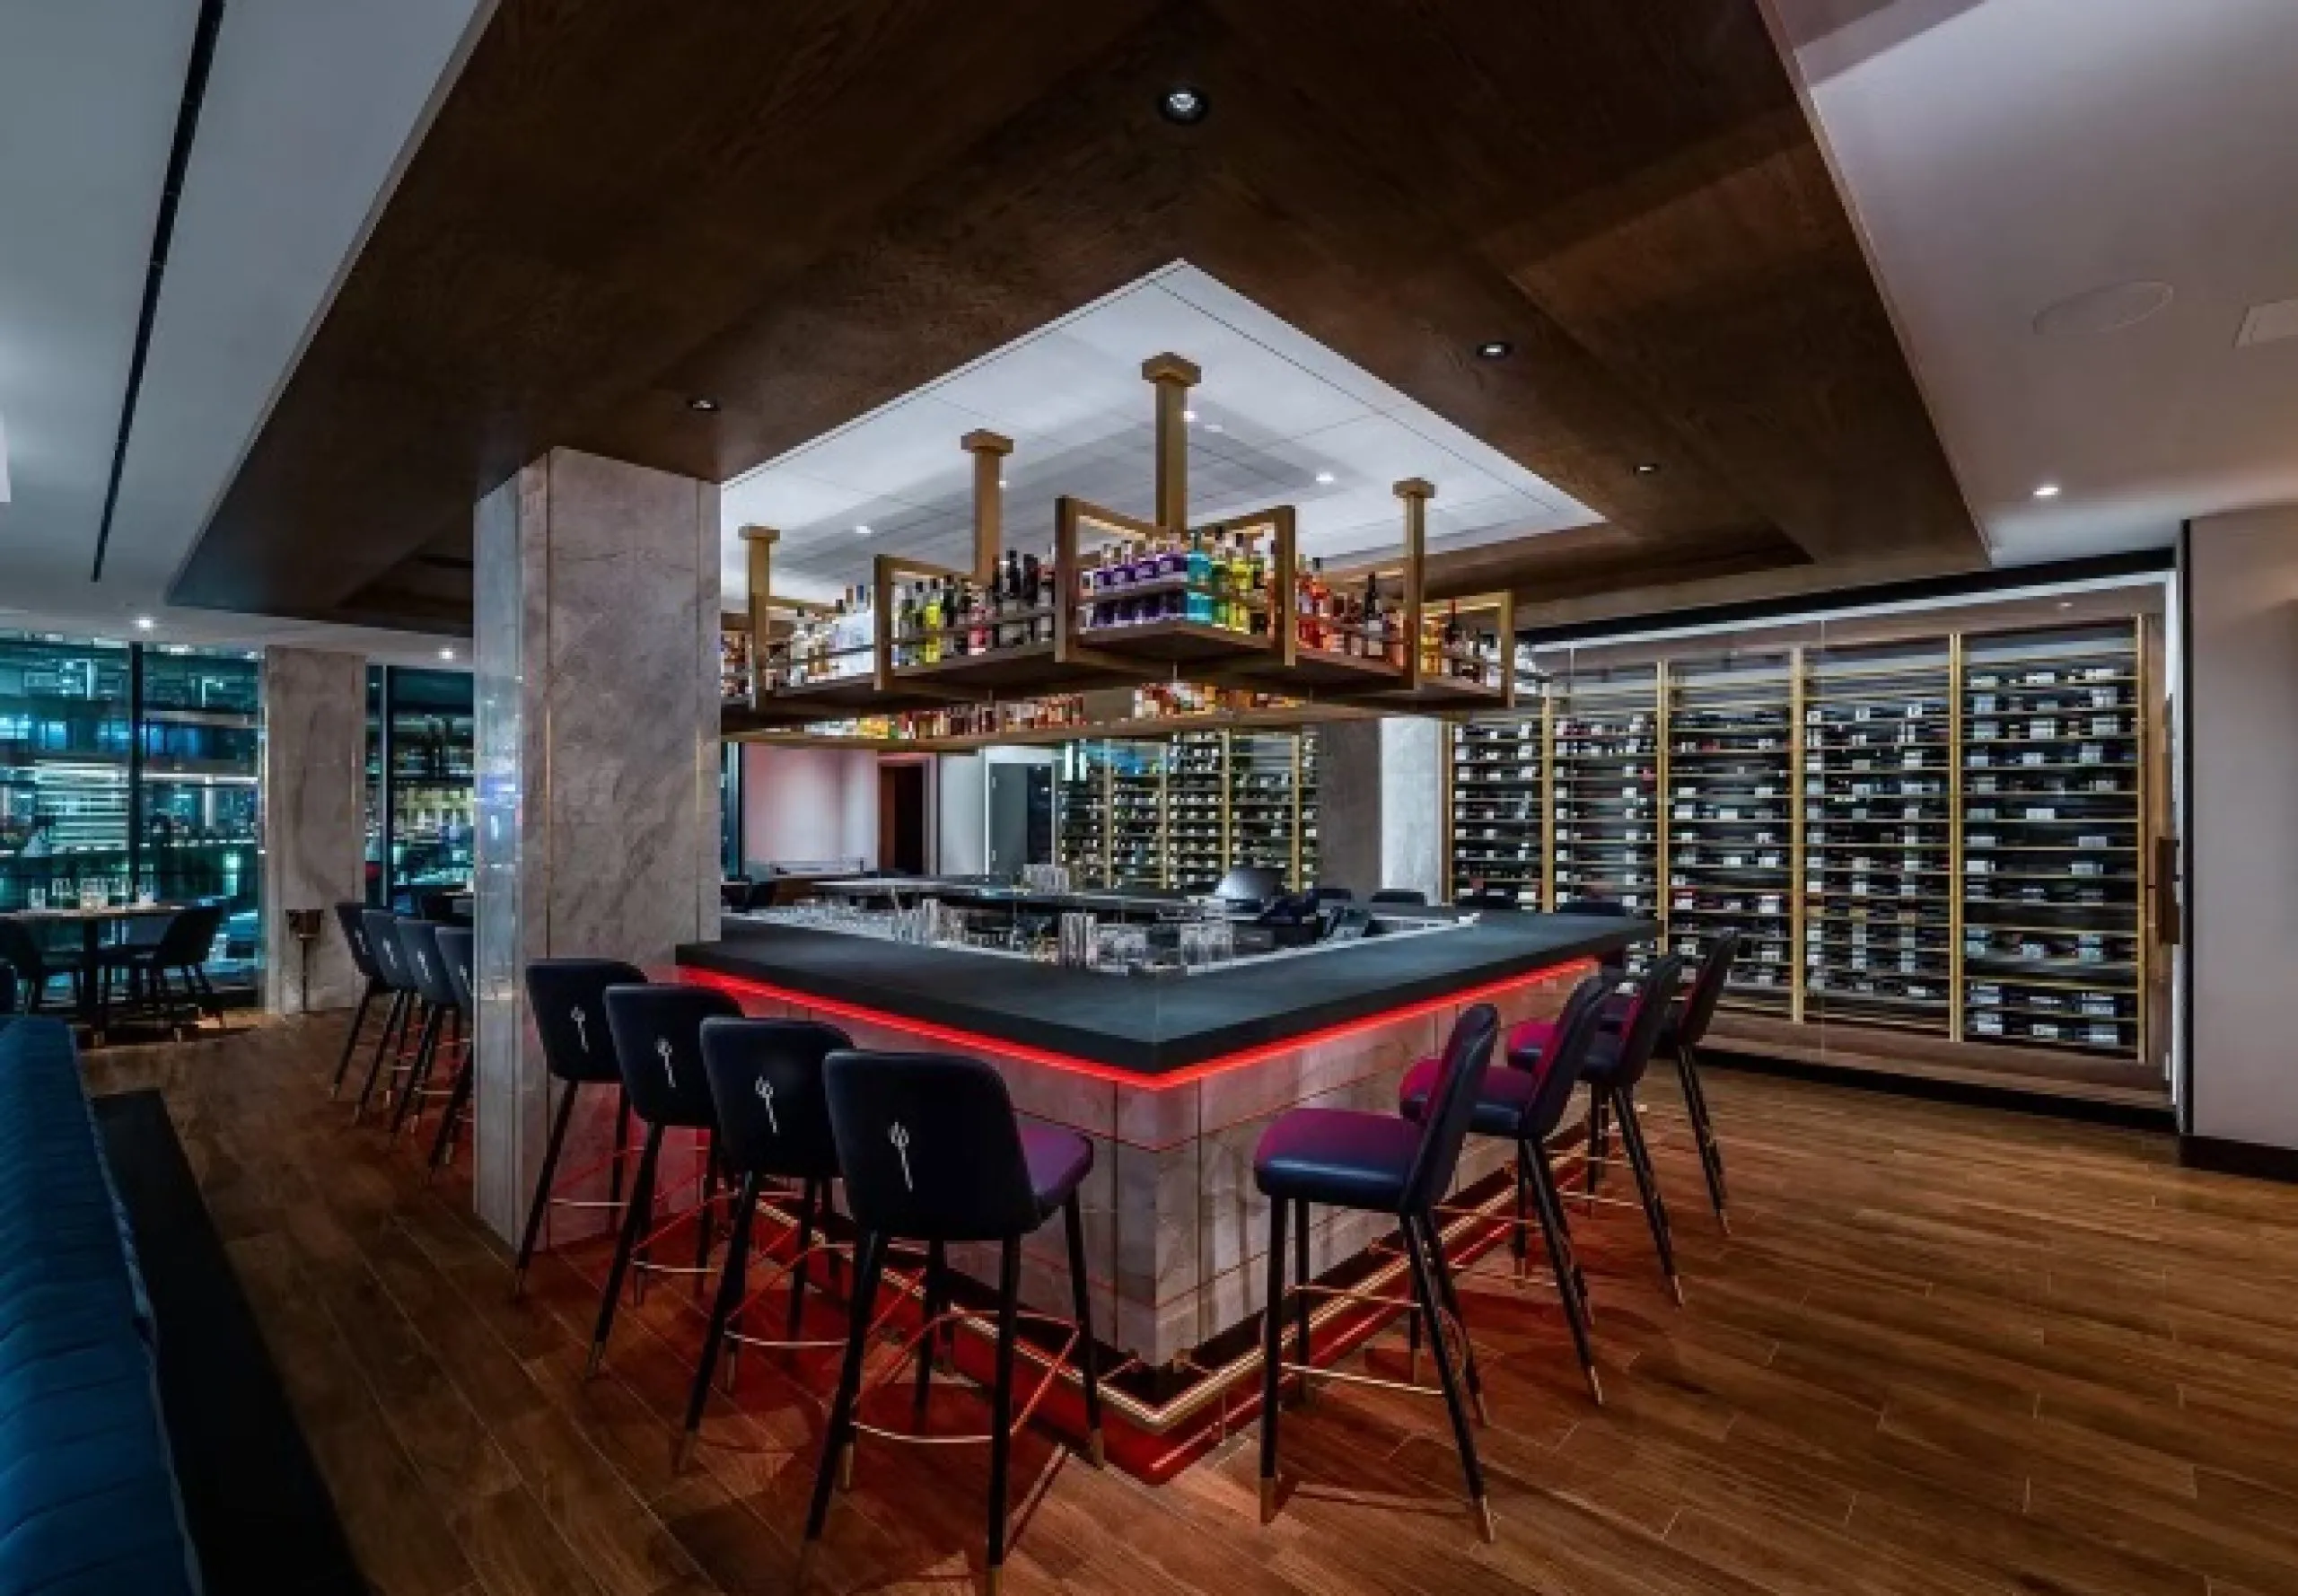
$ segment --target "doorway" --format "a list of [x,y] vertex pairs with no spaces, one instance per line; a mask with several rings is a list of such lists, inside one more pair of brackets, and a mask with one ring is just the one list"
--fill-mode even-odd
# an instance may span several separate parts
[[879,773],[879,863],[881,869],[919,875],[926,872],[927,767],[922,761],[881,762]]

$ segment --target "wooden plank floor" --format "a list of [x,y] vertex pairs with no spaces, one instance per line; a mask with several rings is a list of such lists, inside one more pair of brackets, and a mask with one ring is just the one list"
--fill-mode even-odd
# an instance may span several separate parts
[[[1584,1222],[1608,1407],[1587,1403],[1554,1308],[1488,1282],[1467,1303],[1489,1383],[1493,1423],[1481,1434],[1500,1539],[1480,1545],[1463,1509],[1440,1404],[1361,1388],[1330,1388],[1285,1427],[1289,1503],[1274,1527],[1259,1527],[1249,1434],[1162,1489],[1086,1467],[1039,1435],[1016,1448],[1017,1539],[1006,1585],[1016,1593],[1327,1592],[1965,1596],[2019,1592],[2245,1596],[2298,1592],[2298,1189],[2178,1170],[2164,1137],[1716,1072],[1711,1087],[1734,1179],[1734,1236],[1723,1238],[1705,1212],[1688,1155],[1662,1154],[1687,1280],[1684,1309],[1666,1302],[1636,1215],[1609,1209]],[[319,1020],[90,1061],[95,1091],[161,1086],[375,1590],[402,1596],[625,1595],[788,1591],[820,1419],[796,1384],[754,1357],[689,1472],[673,1472],[671,1439],[698,1325],[672,1290],[624,1318],[604,1376],[580,1381],[593,1289],[562,1264],[539,1266],[527,1300],[509,1302],[504,1250],[472,1221],[458,1179],[425,1188],[408,1147],[390,1152],[324,1096],[337,1022]],[[984,1464],[970,1454],[866,1447],[813,1570],[815,1591],[969,1591],[978,1582]],[[943,1418],[962,1425],[972,1401],[952,1391]]]

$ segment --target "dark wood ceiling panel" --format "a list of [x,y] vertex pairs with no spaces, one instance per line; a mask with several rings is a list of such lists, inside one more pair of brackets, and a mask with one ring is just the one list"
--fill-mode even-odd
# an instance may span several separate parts
[[[1890,556],[1967,566],[1981,550],[1755,0],[1549,0],[1512,6],[1475,0],[819,0],[760,8],[748,0],[504,0],[174,591],[179,601],[314,615],[453,609],[438,551],[467,548],[471,504],[530,458],[564,444],[723,481],[1174,259],[1187,259],[1605,514],[1602,532],[1476,557],[1472,567],[1554,595],[1671,570],[1707,574]],[[1178,128],[1155,118],[1154,92],[1180,81],[1211,91],[1212,118]],[[1495,337],[1515,346],[1507,362],[1477,361],[1472,346]]]

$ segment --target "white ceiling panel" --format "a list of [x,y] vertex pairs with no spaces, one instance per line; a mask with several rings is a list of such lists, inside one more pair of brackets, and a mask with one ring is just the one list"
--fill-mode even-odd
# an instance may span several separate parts
[[1022,549],[1049,549],[1056,499],[1065,494],[1145,518],[1153,511],[1153,388],[1138,375],[1143,361],[1170,350],[1198,364],[1204,381],[1191,392],[1190,514],[1204,521],[1285,503],[1298,507],[1304,550],[1335,554],[1393,545],[1402,528],[1393,482],[1418,475],[1438,485],[1429,546],[1437,549],[1592,523],[1599,517],[1559,490],[1196,269],[1178,263],[724,486],[722,501],[727,537],[724,565],[730,604],[747,592],[738,528],[756,523],[778,529],[775,585],[794,596],[826,597],[864,577],[873,553],[895,552],[949,564],[969,557],[971,464],[958,439],[979,426],[1012,436],[1017,448],[1005,462],[1007,542]]

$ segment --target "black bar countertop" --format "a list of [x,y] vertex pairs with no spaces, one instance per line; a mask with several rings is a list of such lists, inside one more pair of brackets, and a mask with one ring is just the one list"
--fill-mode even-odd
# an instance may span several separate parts
[[833,931],[729,921],[721,940],[678,947],[679,965],[872,1010],[895,1020],[909,1018],[1150,1077],[1584,958],[1601,957],[1658,935],[1653,922],[1607,916],[1487,913],[1478,923],[1426,935],[1381,937],[1306,955],[1162,978],[1076,969],[963,951],[921,947]]

